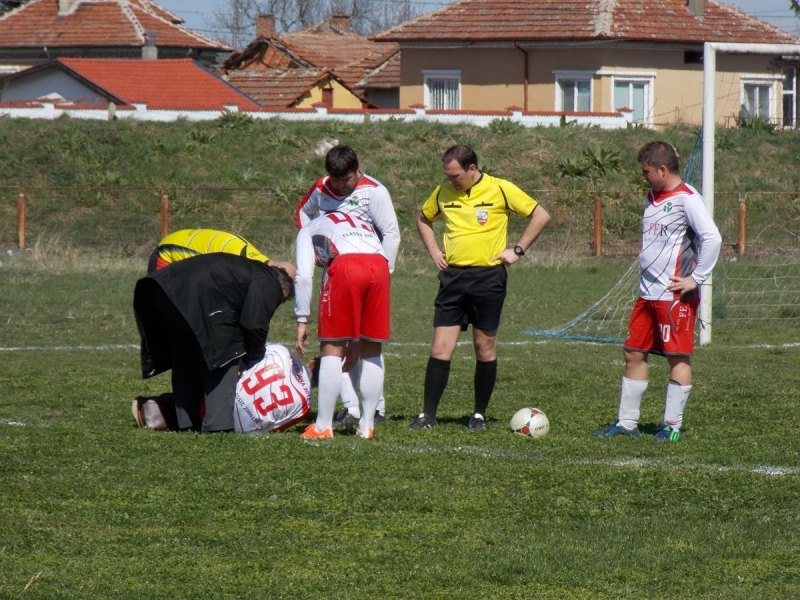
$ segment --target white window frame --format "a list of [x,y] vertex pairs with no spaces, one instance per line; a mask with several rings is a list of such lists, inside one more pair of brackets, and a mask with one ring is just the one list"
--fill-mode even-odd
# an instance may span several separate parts
[[574,111],[567,111],[563,106],[564,97],[562,89],[562,83],[569,81],[573,82],[578,81],[588,81],[590,84],[590,95],[589,112],[594,112],[594,78],[597,72],[588,70],[554,70],[553,73],[555,80],[555,89],[554,110],[557,112],[576,112]]
[[798,109],[800,103],[798,100],[799,87],[798,77],[800,77],[800,68],[794,67],[783,67],[784,82],[787,71],[791,71],[793,76],[793,89],[787,89],[782,81],[782,96],[780,106],[782,120],[783,118],[783,104],[786,99],[790,97],[791,117],[791,124],[787,125],[784,118],[782,122],[783,128],[798,128],[798,117],[800,117]]
[[768,100],[769,112],[768,118],[771,123],[776,123],[778,115],[777,108],[778,88],[778,84],[783,78],[782,74],[752,74],[742,73],[740,76],[740,108],[744,106],[747,98],[746,90],[746,86],[750,85],[759,86],[769,86],[769,96]]
[[429,85],[430,80],[456,80],[458,85],[458,105],[451,110],[460,110],[462,105],[461,70],[422,70],[423,80],[424,97],[423,102],[426,109],[433,109],[432,97]]
[[[611,80],[610,91],[610,100],[609,105],[612,110],[616,110],[615,105],[615,91],[617,83],[645,83],[644,111],[644,117],[640,124],[646,126],[652,126],[654,114],[654,89],[656,73],[652,72],[601,71],[600,74],[610,76]],[[635,107],[629,106],[629,108],[633,109]]]

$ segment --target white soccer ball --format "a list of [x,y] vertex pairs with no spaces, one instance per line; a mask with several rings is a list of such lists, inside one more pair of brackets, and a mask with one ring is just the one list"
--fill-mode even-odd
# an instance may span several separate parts
[[516,412],[510,420],[510,427],[513,433],[531,438],[543,438],[549,433],[549,421],[547,417],[543,412],[536,408],[526,407]]

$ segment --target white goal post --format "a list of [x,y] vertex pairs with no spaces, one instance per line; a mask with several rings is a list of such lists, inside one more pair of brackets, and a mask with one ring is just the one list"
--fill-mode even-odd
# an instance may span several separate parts
[[[791,55],[800,55],[800,44],[754,44],[706,42],[704,46],[703,62],[704,68],[702,130],[702,175],[701,192],[711,217],[714,218],[714,159],[716,118],[715,111],[716,91],[715,87],[716,65],[716,53]],[[699,339],[700,346],[708,344],[711,340],[712,308],[712,275],[704,284],[699,313],[700,322],[704,325],[700,330]]]

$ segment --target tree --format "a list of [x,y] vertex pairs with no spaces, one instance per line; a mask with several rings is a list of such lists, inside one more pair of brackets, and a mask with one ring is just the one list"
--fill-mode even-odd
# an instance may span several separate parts
[[29,0],[0,0],[0,14],[4,13],[10,10],[12,10],[26,3]]
[[228,0],[225,4],[215,10],[208,24],[216,30],[226,32],[221,36],[223,41],[236,48],[241,48],[248,44],[255,35],[255,20],[258,15],[270,14],[275,17],[277,31],[288,32],[308,27],[336,15],[350,15],[350,27],[352,31],[365,35],[378,32],[417,16],[419,3],[412,0]]
[[790,0],[790,6],[799,17],[800,15],[800,0]]

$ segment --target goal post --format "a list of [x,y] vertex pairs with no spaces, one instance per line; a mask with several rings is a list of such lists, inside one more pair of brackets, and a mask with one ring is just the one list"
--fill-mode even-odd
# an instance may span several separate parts
[[[712,220],[714,216],[714,176],[716,113],[716,53],[791,55],[800,55],[800,44],[760,44],[704,42],[703,65],[704,76],[703,81],[702,140],[702,175],[701,192]],[[712,327],[712,275],[703,285],[699,315],[700,323],[699,342],[701,346],[710,343]]]

